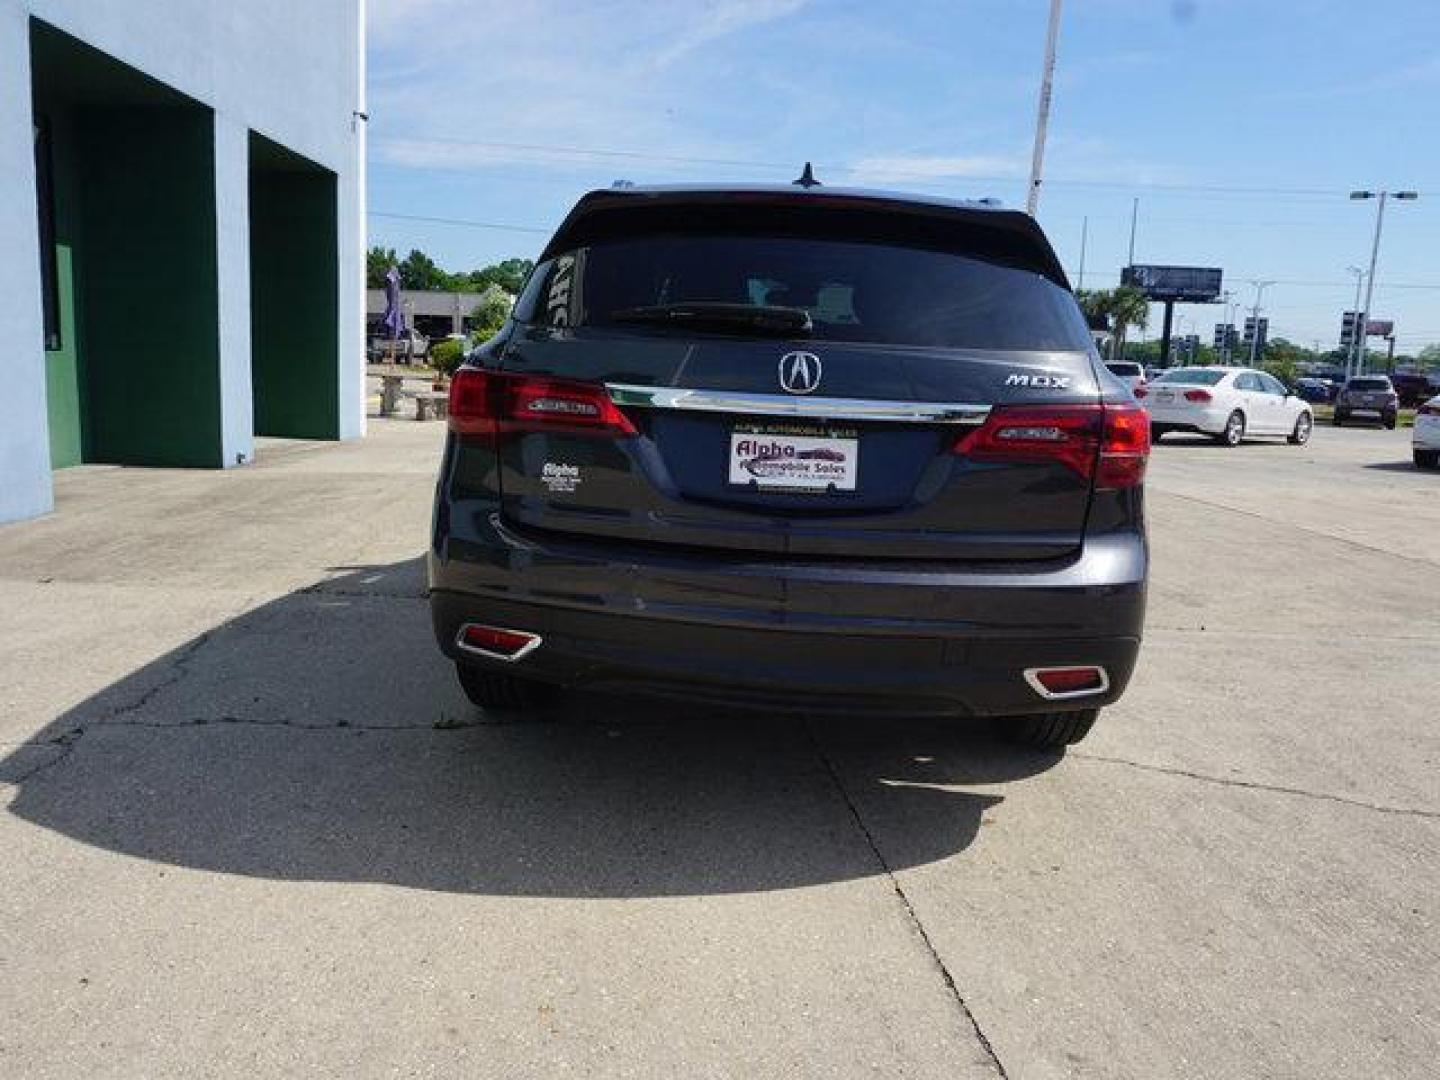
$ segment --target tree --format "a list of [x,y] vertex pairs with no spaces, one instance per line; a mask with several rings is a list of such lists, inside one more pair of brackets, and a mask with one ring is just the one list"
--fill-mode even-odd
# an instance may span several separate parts
[[1089,324],[1093,329],[1108,325],[1112,335],[1111,359],[1123,359],[1127,332],[1131,326],[1144,328],[1148,322],[1149,302],[1141,291],[1130,286],[1122,286],[1109,290],[1083,290],[1076,295]]
[[367,287],[373,289],[383,289],[386,284],[386,274],[390,267],[396,265],[399,261],[394,249],[383,248],[378,246],[373,246],[368,249],[366,257],[366,273]]
[[446,287],[446,276],[429,256],[417,249],[412,249],[399,266],[402,287],[406,289],[438,291]]
[[471,288],[481,292],[490,285],[495,285],[513,295],[518,294],[526,278],[533,267],[533,261],[525,258],[512,257],[469,274]]
[[1288,385],[1293,385],[1298,373],[1298,364],[1313,359],[1314,353],[1283,338],[1277,338],[1266,342],[1262,368]]
[[1132,326],[1143,330],[1147,325],[1149,312],[1149,301],[1141,291],[1131,286],[1121,286],[1110,291],[1107,312],[1112,323],[1113,335],[1112,358],[1121,359],[1125,357],[1125,345],[1128,329]]
[[513,304],[513,298],[504,290],[492,285],[485,292],[481,300],[472,313],[473,329],[477,336],[484,338],[490,337],[500,329],[508,317]]

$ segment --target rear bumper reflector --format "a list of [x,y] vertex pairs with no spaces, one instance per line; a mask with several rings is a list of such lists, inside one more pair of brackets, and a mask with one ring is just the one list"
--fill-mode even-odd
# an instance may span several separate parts
[[514,662],[531,653],[541,645],[542,639],[538,634],[468,623],[461,626],[456,636],[456,647],[461,651],[491,659]]
[[1078,665],[1059,667],[1032,668],[1024,670],[1024,677],[1037,694],[1048,700],[1064,700],[1102,694],[1109,690],[1110,682],[1106,668],[1090,665]]

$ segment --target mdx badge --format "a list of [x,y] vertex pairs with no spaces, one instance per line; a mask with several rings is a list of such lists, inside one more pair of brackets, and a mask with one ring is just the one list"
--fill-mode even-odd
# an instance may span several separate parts
[[1004,383],[1008,387],[1025,387],[1043,389],[1065,390],[1071,388],[1072,378],[1068,376],[1036,375],[1018,373],[1009,375]]
[[819,357],[813,353],[801,351],[795,351],[784,354],[780,359],[778,372],[780,385],[787,391],[793,394],[804,395],[812,392],[819,386],[822,375],[822,365]]

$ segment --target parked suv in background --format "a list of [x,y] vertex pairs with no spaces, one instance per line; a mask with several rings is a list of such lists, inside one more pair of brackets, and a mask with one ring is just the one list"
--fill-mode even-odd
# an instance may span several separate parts
[[1147,416],[1102,365],[1052,248],[1030,216],[977,204],[818,188],[759,187],[738,189],[633,188],[594,192],[581,199],[544,250],[506,326],[455,374],[428,561],[434,631],[470,699],[482,706],[526,707],[547,687],[654,692],[679,698],[801,711],[1001,716],[1006,731],[1031,744],[1058,747],[1079,740],[1128,683],[1140,642],[1148,570],[1141,484],[1149,449]]
[[1387,429],[1394,429],[1398,422],[1399,398],[1389,378],[1383,375],[1356,376],[1348,380],[1337,396],[1334,407],[1333,424],[1340,427],[1344,422],[1357,416],[1377,418]]

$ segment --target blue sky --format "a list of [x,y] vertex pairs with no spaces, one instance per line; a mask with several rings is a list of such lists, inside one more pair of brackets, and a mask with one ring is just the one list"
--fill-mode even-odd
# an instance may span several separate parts
[[[999,199],[1023,207],[1048,0],[738,0],[728,3],[369,0],[370,236],[373,244],[426,250],[448,269],[468,269],[512,255],[532,256],[579,193],[623,178],[637,182],[788,181],[809,158],[823,181]],[[1085,285],[1112,285],[1125,261],[1132,200],[1139,197],[1136,261],[1221,266],[1238,302],[1253,302],[1251,279],[1275,279],[1263,298],[1273,335],[1332,346],[1355,290],[1346,266],[1367,264],[1375,204],[1348,201],[1351,188],[1418,189],[1422,199],[1388,208],[1373,315],[1396,319],[1401,352],[1440,340],[1440,7],[1434,0],[1065,0],[1040,219],[1074,279],[1078,277],[1083,219],[1088,218]],[[1178,307],[1183,329],[1209,336],[1219,307]]]

